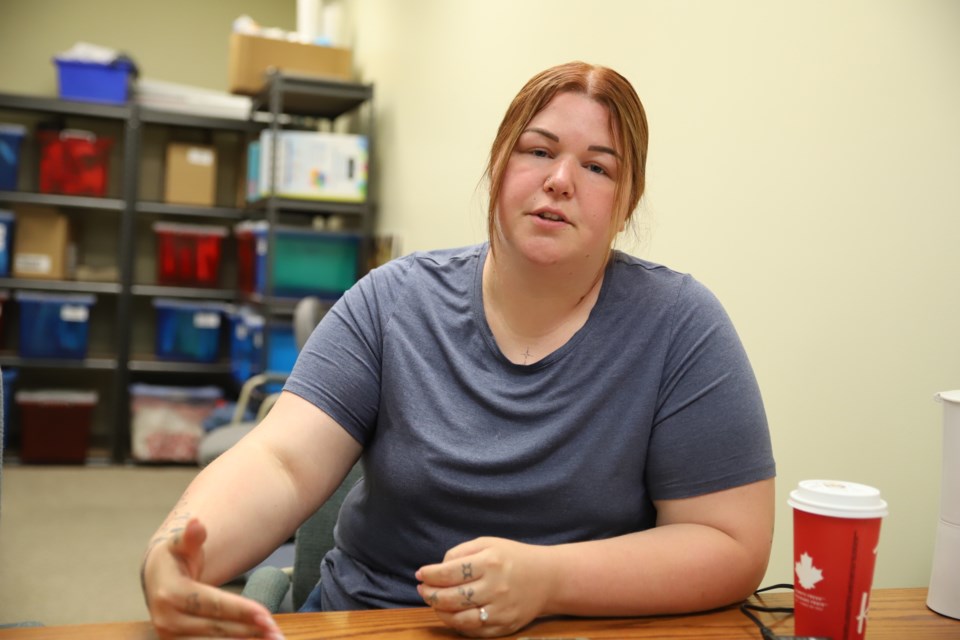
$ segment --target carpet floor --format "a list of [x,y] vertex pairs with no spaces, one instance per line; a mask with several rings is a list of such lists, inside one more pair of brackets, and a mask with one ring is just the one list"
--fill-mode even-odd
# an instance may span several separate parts
[[0,624],[33,621],[51,625],[148,619],[139,584],[139,564],[148,539],[196,474],[197,468],[181,467],[84,466],[80,467],[4,466],[0,503]]

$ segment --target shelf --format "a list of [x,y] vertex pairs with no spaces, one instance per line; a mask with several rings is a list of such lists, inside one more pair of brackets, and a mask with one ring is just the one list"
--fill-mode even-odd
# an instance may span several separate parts
[[282,113],[328,119],[334,119],[355,109],[372,98],[373,94],[372,85],[339,81],[310,76],[274,73],[270,75],[264,89],[254,102],[257,111],[270,111],[270,92],[274,86],[279,85],[278,89],[283,97]]
[[290,212],[317,215],[317,214],[344,215],[362,217],[368,214],[370,206],[366,203],[358,203],[302,199],[295,199],[279,197],[273,198],[265,197],[251,204],[252,208],[258,211],[264,211],[273,206],[276,210]]
[[136,296],[170,297],[177,298],[211,299],[232,301],[238,299],[238,291],[231,289],[210,289],[187,287],[180,287],[157,285],[136,284],[132,286],[132,293]]
[[15,289],[23,289],[72,293],[81,293],[118,294],[122,291],[119,283],[82,281],[48,280],[21,278],[0,278],[0,288]]
[[235,119],[223,117],[190,114],[164,110],[148,107],[140,107],[140,119],[142,123],[186,127],[234,131],[244,133],[255,133],[266,127],[265,123],[251,121],[247,119]]
[[81,116],[120,120],[129,119],[132,110],[130,105],[113,105],[67,100],[51,97],[39,97],[0,93],[0,109],[9,109],[23,111],[39,112],[52,114]]
[[117,358],[105,357],[89,357],[83,360],[67,359],[49,359],[25,358],[9,353],[0,353],[0,366],[7,367],[17,367],[23,369],[31,368],[36,369],[74,369],[113,371],[117,366]]
[[136,372],[175,373],[187,374],[191,373],[214,374],[231,374],[231,366],[229,362],[202,363],[198,362],[159,360],[151,356],[139,355],[129,361],[129,371]]
[[135,205],[136,211],[141,214],[151,214],[190,217],[217,218],[232,220],[242,220],[250,216],[250,212],[240,208],[216,207],[207,207],[203,206],[174,204],[159,202],[138,201]]
[[62,207],[97,209],[119,211],[124,210],[124,203],[122,199],[84,196],[79,196],[12,191],[0,191],[0,202],[28,204]]

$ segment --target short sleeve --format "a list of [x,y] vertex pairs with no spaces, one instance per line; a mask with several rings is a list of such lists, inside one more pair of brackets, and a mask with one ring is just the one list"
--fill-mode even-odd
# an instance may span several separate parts
[[284,388],[310,402],[328,414],[361,444],[366,444],[374,429],[380,404],[382,350],[385,331],[393,305],[402,288],[409,265],[405,260],[396,260],[369,273],[343,295],[323,318],[302,349]]
[[685,498],[739,486],[775,476],[775,467],[766,416],[759,388],[747,355],[729,317],[713,294],[690,276],[685,276],[678,290],[669,347],[666,352],[647,462],[647,480],[651,496],[655,500]]

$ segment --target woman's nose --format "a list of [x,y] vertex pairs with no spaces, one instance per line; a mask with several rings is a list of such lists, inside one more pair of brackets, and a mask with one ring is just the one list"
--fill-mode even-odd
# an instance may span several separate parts
[[559,196],[568,197],[572,195],[574,191],[573,182],[573,176],[571,164],[572,160],[558,158],[552,165],[544,183],[544,190]]

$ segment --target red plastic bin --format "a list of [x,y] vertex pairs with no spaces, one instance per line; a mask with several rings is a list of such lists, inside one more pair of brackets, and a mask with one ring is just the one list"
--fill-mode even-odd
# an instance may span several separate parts
[[40,144],[40,165],[39,188],[42,193],[49,193],[102,197],[106,195],[109,157],[113,142],[112,138],[98,137],[91,132],[78,130],[64,130],[60,131],[38,131],[37,138]]
[[153,226],[156,235],[157,249],[157,282],[162,285],[205,287],[218,287],[223,238],[227,235],[227,229],[223,227],[156,222]]
[[20,417],[21,442],[20,461],[32,463],[84,463],[87,457],[94,409],[99,395],[92,391],[49,391],[19,391],[15,395]]

